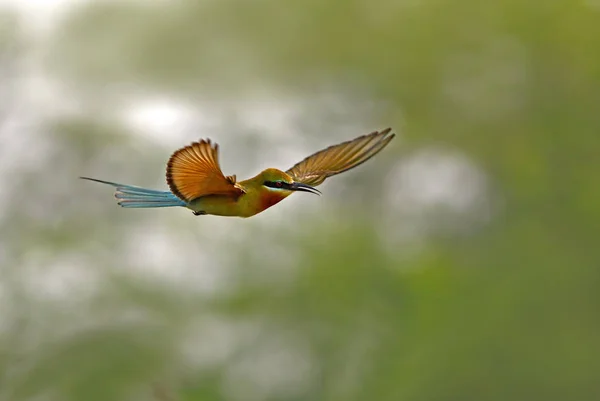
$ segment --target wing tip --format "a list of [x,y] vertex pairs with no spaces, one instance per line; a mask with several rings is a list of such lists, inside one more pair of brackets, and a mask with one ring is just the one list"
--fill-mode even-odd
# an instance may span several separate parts
[[392,131],[392,130],[391,126],[387,128],[377,132],[380,137],[377,143],[381,146],[380,151],[384,148],[396,137],[396,133]]
[[386,129],[381,131],[382,137],[383,135],[383,140],[390,141],[394,138],[396,137],[396,133],[394,131],[393,132],[391,127],[389,127]]
[[380,130],[376,130],[358,137],[351,140],[345,141],[348,142],[352,142],[366,138],[370,137],[375,138],[375,137],[379,137],[383,140],[390,138],[394,138],[396,135],[396,133],[392,131],[392,127],[387,127],[387,128]]
[[380,135],[383,137],[393,137],[397,134],[394,132],[392,132],[392,128],[390,127],[384,129],[383,130],[375,131],[374,132],[375,135]]

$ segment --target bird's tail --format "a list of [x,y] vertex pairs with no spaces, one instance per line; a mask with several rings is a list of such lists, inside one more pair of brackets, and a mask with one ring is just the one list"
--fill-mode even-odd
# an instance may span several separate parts
[[167,207],[186,206],[185,202],[169,191],[162,191],[149,189],[106,181],[85,177],[79,177],[82,179],[93,181],[104,184],[110,185],[116,188],[115,197],[121,207],[128,208],[154,208]]

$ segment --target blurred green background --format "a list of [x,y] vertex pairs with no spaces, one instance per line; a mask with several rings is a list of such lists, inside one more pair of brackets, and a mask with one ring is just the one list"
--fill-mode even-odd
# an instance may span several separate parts
[[[599,1],[357,0],[167,1],[29,1],[0,3],[0,304],[0,400],[160,400],[345,400],[600,400],[600,184],[600,5]],[[78,180],[79,175],[164,189],[164,165],[173,150],[204,136],[220,143],[223,172],[246,178],[269,166],[285,169],[318,149],[389,125],[399,137],[374,160],[323,185],[324,197],[295,196],[250,220],[194,216],[184,209],[126,210],[116,207],[109,188]]]

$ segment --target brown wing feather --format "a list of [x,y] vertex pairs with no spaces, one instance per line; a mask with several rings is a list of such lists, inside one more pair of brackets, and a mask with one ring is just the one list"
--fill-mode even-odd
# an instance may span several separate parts
[[168,162],[166,175],[168,184],[172,192],[184,201],[189,202],[202,196],[211,195],[224,195],[236,197],[244,192],[236,185],[235,176],[224,176],[220,168],[218,160],[218,144],[211,144],[210,139],[195,142],[173,153]]
[[319,185],[327,178],[358,166],[372,157],[380,151],[394,138],[395,134],[391,133],[391,127],[380,131],[376,131],[336,145],[331,146],[309,156],[286,171],[296,181],[315,186]]

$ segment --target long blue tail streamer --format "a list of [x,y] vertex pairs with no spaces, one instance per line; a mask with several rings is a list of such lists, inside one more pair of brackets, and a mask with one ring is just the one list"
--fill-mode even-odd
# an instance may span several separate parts
[[185,202],[169,191],[162,191],[149,189],[117,183],[86,177],[79,177],[83,179],[96,182],[112,186],[116,188],[115,197],[121,207],[128,208],[153,208],[185,206]]

